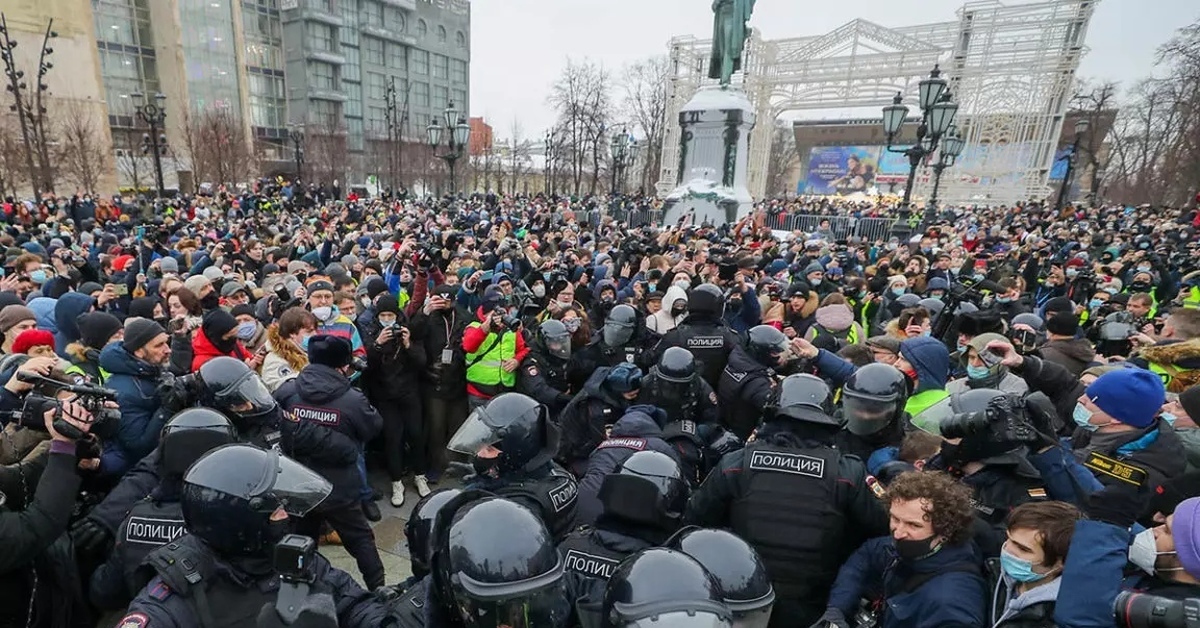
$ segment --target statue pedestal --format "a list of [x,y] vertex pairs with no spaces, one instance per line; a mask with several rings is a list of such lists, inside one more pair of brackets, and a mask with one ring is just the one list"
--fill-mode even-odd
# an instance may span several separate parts
[[682,130],[678,186],[664,200],[664,224],[676,224],[680,219],[690,215],[689,224],[709,223],[715,225],[734,222],[752,212],[752,200],[746,184],[747,177],[749,138],[755,123],[754,109],[745,93],[736,87],[702,87],[680,111],[679,120]]

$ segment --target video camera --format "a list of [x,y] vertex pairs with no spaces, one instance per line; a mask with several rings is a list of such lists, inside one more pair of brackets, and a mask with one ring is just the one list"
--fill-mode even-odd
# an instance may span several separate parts
[[54,409],[53,428],[62,435],[75,440],[83,438],[85,434],[62,419],[62,401],[55,395],[64,391],[74,395],[74,401],[83,406],[91,415],[91,432],[103,436],[115,428],[121,417],[119,409],[107,407],[106,402],[117,400],[117,392],[111,389],[64,382],[32,373],[17,371],[18,381],[35,385],[35,391],[27,394],[22,409],[11,413],[21,426],[45,432],[44,414]]
[[1028,417],[1024,401],[1011,395],[1004,395],[990,401],[986,410],[953,414],[941,422],[941,435],[945,438],[964,438],[971,435],[984,434],[993,442],[1030,442],[1036,439],[1036,431]]
[[519,317],[515,315],[509,315],[506,308],[497,306],[492,312],[500,315],[500,322],[503,327],[510,331],[516,332],[521,328],[523,323]]
[[1113,614],[1115,624],[1120,628],[1200,628],[1200,598],[1189,598],[1179,601],[1141,593],[1127,591],[1118,594],[1115,601]]

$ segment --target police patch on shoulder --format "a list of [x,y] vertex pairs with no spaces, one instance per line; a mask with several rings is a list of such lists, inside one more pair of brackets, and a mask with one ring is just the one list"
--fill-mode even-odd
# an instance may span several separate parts
[[168,585],[160,581],[150,588],[148,594],[155,600],[162,601],[169,597],[172,592]]
[[146,628],[149,623],[149,619],[146,614],[138,612],[127,614],[118,624],[118,628]]
[[578,487],[572,478],[550,491],[549,494],[555,512],[561,512],[575,502],[577,495]]
[[754,470],[767,471],[775,471],[818,478],[823,478],[825,471],[825,461],[819,458],[798,454],[774,451],[754,451],[751,456],[749,467]]

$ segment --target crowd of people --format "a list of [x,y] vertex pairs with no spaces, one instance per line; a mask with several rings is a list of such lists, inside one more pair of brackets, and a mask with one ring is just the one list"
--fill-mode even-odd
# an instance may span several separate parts
[[[440,199],[342,197],[341,190],[287,186],[171,199],[148,207],[82,198],[5,203],[0,311],[0,626],[81,627],[117,617],[120,628],[171,626],[767,627],[993,628],[1183,625],[1180,602],[1200,595],[1200,213],[1159,207],[948,206],[930,223],[901,224],[888,238],[841,237],[824,219],[809,233],[785,230],[788,215],[888,217],[891,206],[767,200],[736,224],[629,224],[611,207],[654,209],[653,200],[482,195]],[[405,528],[413,576],[385,573],[371,524],[381,520],[380,500],[399,507],[416,498]],[[340,543],[356,561],[363,586],[313,552],[316,543]],[[372,470],[390,483],[375,491]]]

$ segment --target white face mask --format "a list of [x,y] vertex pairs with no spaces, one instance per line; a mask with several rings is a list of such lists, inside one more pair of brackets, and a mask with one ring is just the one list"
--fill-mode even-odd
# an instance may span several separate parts
[[320,306],[312,309],[312,314],[320,321],[327,322],[332,318],[333,312],[333,308],[329,306]]
[[1140,568],[1148,574],[1153,576],[1157,572],[1182,571],[1182,567],[1156,569],[1157,556],[1176,554],[1178,552],[1158,552],[1154,535],[1153,529],[1146,529],[1135,536],[1128,552],[1129,561]]
[[535,284],[531,289],[534,296],[538,298],[541,298],[545,296],[545,286],[541,284]]

